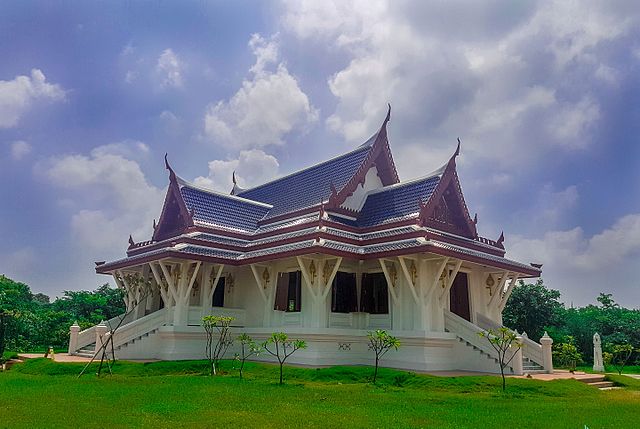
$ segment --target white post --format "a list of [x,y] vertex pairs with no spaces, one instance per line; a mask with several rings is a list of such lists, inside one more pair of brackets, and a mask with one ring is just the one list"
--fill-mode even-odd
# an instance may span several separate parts
[[522,350],[523,338],[519,334],[516,338],[516,342],[518,345],[515,351],[515,356],[512,361],[511,365],[513,369],[515,375],[521,375],[524,373],[523,368],[523,355]]
[[75,353],[78,349],[77,345],[78,343],[78,336],[80,329],[80,327],[76,321],[73,325],[70,326],[70,336],[69,347],[68,351],[70,355]]
[[543,364],[544,370],[548,373],[553,373],[552,349],[553,339],[548,335],[546,331],[540,341],[542,348],[543,360]]
[[594,353],[594,361],[593,370],[599,372],[604,372],[605,368],[604,369],[602,350],[601,339],[598,333],[595,333],[593,337]]
[[97,354],[106,340],[106,333],[107,335],[109,329],[105,323],[106,322],[102,321],[97,325],[95,329],[96,333],[95,354]]

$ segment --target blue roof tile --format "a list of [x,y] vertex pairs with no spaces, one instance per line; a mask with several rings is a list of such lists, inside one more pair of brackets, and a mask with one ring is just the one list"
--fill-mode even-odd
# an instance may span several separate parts
[[200,222],[221,227],[249,231],[255,231],[258,227],[257,222],[265,216],[270,209],[270,207],[266,205],[244,200],[240,198],[216,193],[212,191],[208,191],[189,185],[184,185],[180,188],[180,192],[189,211],[194,210],[194,221]]
[[365,227],[382,224],[415,215],[419,212],[419,201],[426,202],[432,194],[440,180],[441,175],[435,175],[412,181],[390,186],[374,193],[368,195],[362,209],[358,215],[356,221],[352,223],[360,227]]
[[265,218],[269,218],[316,205],[323,201],[327,201],[331,193],[330,186],[334,185],[338,191],[354,176],[371,149],[370,145],[362,146],[351,152],[254,188],[242,191],[238,195],[245,198],[273,205],[273,208]]

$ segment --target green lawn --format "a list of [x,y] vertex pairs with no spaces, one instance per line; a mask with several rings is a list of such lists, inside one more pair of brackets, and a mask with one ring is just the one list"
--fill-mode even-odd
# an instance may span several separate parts
[[205,362],[161,362],[148,364],[118,363],[114,375],[97,378],[92,372],[77,380],[81,365],[54,363],[44,359],[30,360],[0,375],[0,428],[69,427],[100,428],[148,427],[161,428],[248,427],[255,428],[310,427],[327,428],[364,427],[399,428],[406,427],[473,428],[497,426],[539,428],[637,428],[640,405],[640,381],[618,376],[611,377],[625,389],[603,392],[572,380],[545,382],[522,379],[509,379],[506,395],[499,390],[499,377],[470,377],[442,378],[382,369],[380,384],[376,386],[366,383],[372,368],[358,367],[336,367],[323,369],[285,368],[285,386],[277,386],[277,366],[248,363],[245,380],[239,380],[230,363],[225,361],[228,374],[215,377],[205,376]]
[[[624,367],[623,373],[628,374],[640,374],[640,365],[629,365]],[[593,366],[577,366],[576,370],[585,372],[590,373],[594,373]],[[612,365],[605,365],[605,372],[617,373],[617,369]]]

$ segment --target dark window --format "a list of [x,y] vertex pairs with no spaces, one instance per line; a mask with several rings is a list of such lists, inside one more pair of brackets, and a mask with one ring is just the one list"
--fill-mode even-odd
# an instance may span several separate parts
[[350,273],[342,272],[338,271],[332,285],[332,312],[337,313],[342,313],[357,312],[356,273]]
[[360,311],[372,314],[389,314],[388,301],[388,292],[386,279],[383,273],[363,273],[362,278],[361,294]]
[[220,277],[217,283],[216,288],[213,295],[212,304],[213,307],[224,307],[225,285],[225,277]]
[[276,296],[274,308],[276,310],[291,312],[299,312],[301,308],[301,271],[294,271],[296,272],[278,273],[276,284]]

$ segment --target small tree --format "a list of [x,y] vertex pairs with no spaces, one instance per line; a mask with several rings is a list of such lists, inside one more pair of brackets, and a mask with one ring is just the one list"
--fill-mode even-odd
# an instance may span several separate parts
[[[283,365],[287,358],[300,349],[305,349],[307,346],[305,341],[299,339],[289,340],[287,334],[280,332],[278,333],[274,333],[262,344],[262,348],[277,359],[279,363],[279,384],[283,385]],[[272,345],[272,349],[268,348]]]
[[611,346],[611,350],[612,356],[611,361],[620,376],[621,374],[627,364],[633,353],[634,349],[631,344],[625,343],[627,344],[615,344]]
[[400,341],[395,337],[390,335],[384,330],[377,330],[373,332],[368,332],[367,336],[369,341],[369,349],[374,351],[375,355],[375,365],[374,374],[372,382],[376,383],[379,365],[379,360],[392,348],[396,350],[400,347]]
[[568,368],[570,372],[574,372],[578,364],[583,362],[582,356],[575,345],[573,336],[565,336],[565,342],[556,344],[553,354],[555,359],[559,364],[560,366]]
[[244,378],[243,377],[243,371],[246,360],[250,357],[259,354],[262,349],[250,336],[244,333],[237,337],[237,340],[240,344],[240,353],[236,353],[235,359],[240,362],[239,373],[240,379]]
[[482,331],[477,334],[481,337],[486,338],[491,345],[496,351],[498,355],[498,361],[500,368],[502,380],[502,390],[506,391],[506,383],[505,370],[515,357],[517,353],[517,349],[521,349],[522,345],[517,339],[517,334],[506,327],[502,327],[497,329],[490,329],[487,331]]
[[206,343],[206,356],[210,365],[210,375],[216,375],[220,359],[222,358],[233,341],[230,337],[230,325],[235,318],[228,316],[217,316],[209,315],[202,318],[202,325],[206,333],[207,340]]

